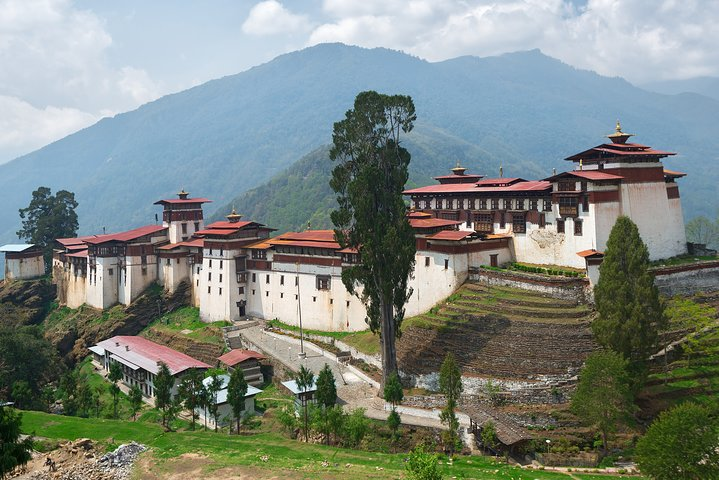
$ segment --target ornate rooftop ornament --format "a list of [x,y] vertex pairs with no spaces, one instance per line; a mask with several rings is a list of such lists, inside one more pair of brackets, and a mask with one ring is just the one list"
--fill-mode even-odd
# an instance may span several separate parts
[[239,220],[243,217],[239,213],[238,215],[235,208],[234,205],[230,214],[226,216],[227,220],[231,223],[235,223],[240,221]]
[[634,134],[629,134],[622,132],[620,122],[621,121],[617,120],[615,129],[615,133],[606,136],[616,144],[622,144],[626,143],[627,139]]

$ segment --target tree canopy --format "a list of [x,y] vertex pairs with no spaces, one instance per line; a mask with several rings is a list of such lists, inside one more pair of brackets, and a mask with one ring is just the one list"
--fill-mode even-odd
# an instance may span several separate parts
[[248,385],[245,378],[243,370],[238,365],[232,372],[227,388],[227,400],[232,410],[233,415],[236,422],[236,430],[239,435],[240,429],[240,420],[245,407],[245,396],[248,389]]
[[416,116],[412,97],[400,95],[383,95],[371,90],[357,94],[353,109],[347,111],[344,119],[334,124],[333,141],[330,158],[338,163],[333,170],[330,186],[337,195],[338,209],[330,213],[337,240],[343,248],[356,248],[359,254],[359,263],[343,270],[342,279],[347,290],[361,298],[367,309],[367,322],[373,332],[379,332],[382,345],[383,384],[397,368],[395,339],[400,336],[406,303],[412,292],[407,284],[413,269],[416,246],[413,231],[407,220],[402,192],[407,181],[411,154],[399,144],[401,135],[411,132]]
[[30,437],[20,440],[21,416],[14,409],[0,406],[0,479],[6,478],[16,467],[24,465],[30,460],[33,448],[33,442]]
[[317,377],[316,386],[316,398],[319,405],[326,407],[330,407],[336,404],[337,396],[337,391],[335,382],[335,378],[328,364],[326,363]]
[[644,436],[637,442],[636,455],[642,473],[658,480],[678,480],[719,479],[719,451],[717,447],[719,436],[719,419],[704,407],[689,403],[684,403],[660,414],[659,418],[652,423]]
[[448,352],[443,362],[440,370],[439,383],[440,392],[444,394],[446,399],[446,405],[440,414],[440,420],[447,425],[446,440],[452,455],[459,441],[459,437],[458,433],[459,423],[455,411],[463,389],[461,377],[461,371],[452,353]]
[[599,344],[623,355],[630,362],[629,369],[639,377],[644,370],[644,363],[655,349],[659,332],[666,324],[663,305],[660,300],[658,290],[654,284],[654,277],[649,271],[649,255],[647,247],[641,239],[637,226],[627,216],[619,216],[608,238],[604,260],[600,267],[600,278],[594,290],[595,302],[599,317],[592,324],[592,329],[596,339]]
[[579,377],[579,382],[571,403],[571,410],[587,423],[597,428],[601,434],[604,451],[608,451],[608,445],[609,435],[616,430],[620,422],[628,417],[632,410],[633,404],[633,398],[631,390],[631,383],[627,371],[627,361],[618,353],[608,350],[601,350],[593,353],[588,357]]
[[78,227],[78,218],[75,210],[78,204],[73,193],[65,190],[60,190],[53,196],[49,187],[40,187],[33,192],[31,201],[28,207],[18,210],[22,221],[22,228],[16,232],[18,237],[29,241],[42,247],[46,273],[50,271],[52,264],[52,258],[53,246],[55,239],[60,238],[75,237]]
[[307,443],[309,436],[309,426],[308,403],[308,396],[305,392],[313,386],[315,382],[315,378],[313,372],[302,365],[295,378],[295,381],[299,392],[299,397],[303,407],[303,427],[305,440]]
[[172,399],[172,389],[175,380],[172,376],[168,367],[165,363],[159,362],[159,370],[154,379],[155,401],[155,406],[162,411],[162,423],[165,428],[169,429],[169,425],[172,415],[173,408]]

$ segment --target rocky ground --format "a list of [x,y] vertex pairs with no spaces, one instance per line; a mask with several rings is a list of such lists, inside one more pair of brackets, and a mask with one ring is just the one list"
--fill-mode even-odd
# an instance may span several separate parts
[[14,478],[18,480],[124,480],[129,478],[133,464],[139,455],[147,449],[144,445],[133,443],[120,445],[115,451],[104,454],[97,444],[88,439],[79,439],[62,445],[54,451],[47,453],[36,453],[23,471],[19,471],[8,478]]

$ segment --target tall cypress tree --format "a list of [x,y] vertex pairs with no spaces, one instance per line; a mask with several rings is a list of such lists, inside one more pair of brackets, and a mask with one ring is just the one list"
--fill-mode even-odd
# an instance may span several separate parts
[[406,208],[401,194],[408,178],[409,152],[400,145],[400,135],[411,131],[416,117],[412,97],[399,95],[388,96],[370,90],[357,94],[353,109],[347,111],[345,119],[334,124],[333,141],[330,158],[339,163],[333,170],[330,186],[337,195],[338,209],[331,213],[337,240],[343,248],[350,247],[358,251],[359,263],[343,270],[342,279],[347,290],[361,298],[367,309],[367,322],[373,332],[379,332],[382,350],[383,384],[397,368],[395,339],[402,333],[400,329],[405,311],[405,304],[412,292],[407,283],[414,267],[415,241],[413,231],[406,218]]
[[659,331],[667,325],[663,305],[660,299],[658,290],[654,284],[654,277],[649,271],[649,256],[647,247],[641,239],[637,226],[627,216],[620,216],[613,227],[608,240],[604,259],[600,269],[600,278],[594,290],[595,302],[600,317],[593,322],[592,327],[597,342],[603,346],[621,354],[630,361],[629,370],[636,375],[642,376],[645,371],[645,363],[656,347]]

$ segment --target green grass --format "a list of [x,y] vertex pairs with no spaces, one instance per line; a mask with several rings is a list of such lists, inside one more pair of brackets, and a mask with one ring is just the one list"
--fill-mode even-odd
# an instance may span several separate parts
[[663,259],[650,262],[650,266],[656,267],[667,266],[672,266],[688,264],[695,263],[703,261],[719,260],[719,256],[714,255],[712,256],[696,256],[687,254],[673,257],[667,259]]
[[698,303],[690,298],[675,296],[667,301],[665,311],[670,323],[671,327],[685,329],[698,329],[710,324],[715,321],[717,314],[717,309],[709,305]]
[[230,326],[231,322],[221,321],[209,323],[202,322],[199,317],[199,308],[187,306],[177,309],[162,316],[151,323],[147,328],[174,334],[181,334],[181,332],[189,330],[191,333],[182,334],[187,337],[196,340],[209,343],[224,345],[224,341],[221,331],[221,327]]
[[[396,478],[402,475],[406,454],[387,454],[361,451],[304,443],[289,439],[276,433],[262,433],[240,436],[231,436],[198,430],[192,431],[165,432],[159,425],[146,423],[58,416],[40,412],[25,411],[22,420],[22,431],[51,439],[73,440],[82,437],[110,444],[117,444],[134,440],[152,447],[151,455],[159,462],[168,462],[167,468],[171,470],[171,462],[187,452],[208,456],[207,469],[216,470],[227,467],[240,467],[247,466],[274,472],[291,471],[293,478],[341,477],[345,479],[360,478]],[[448,478],[549,480],[572,478],[566,474],[536,470],[528,471],[495,462],[489,457],[458,457],[450,467],[444,458],[439,470]],[[259,458],[263,455],[269,455],[269,460],[265,463]],[[321,461],[330,461],[330,467],[322,467]],[[615,476],[600,476],[606,480],[623,477]],[[348,462],[352,468],[344,467]]]
[[[110,384],[107,380],[95,371],[91,361],[91,357],[87,357],[76,367],[79,371],[81,375],[85,377],[90,388],[100,393],[100,416],[104,418],[110,418],[114,417],[113,398],[109,390]],[[132,415],[129,397],[121,391],[118,397],[118,418],[123,419],[130,419]],[[93,409],[89,416],[95,416],[96,411]]]
[[359,351],[369,355],[380,354],[380,346],[378,334],[375,334],[368,330],[367,331],[352,333],[344,337],[342,341],[355,348]]
[[[323,336],[340,340],[346,337],[353,332],[332,331],[328,331],[308,329],[303,329],[303,334]],[[300,330],[298,326],[290,325],[283,322],[278,319],[274,319],[267,322],[269,326],[293,332],[299,333]]]

